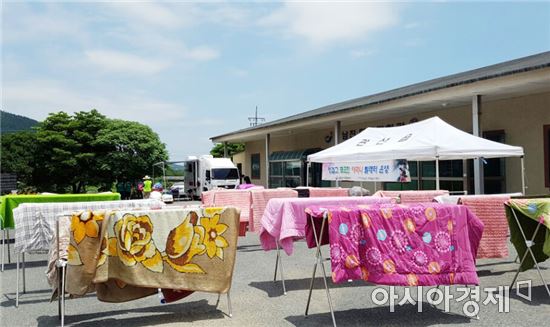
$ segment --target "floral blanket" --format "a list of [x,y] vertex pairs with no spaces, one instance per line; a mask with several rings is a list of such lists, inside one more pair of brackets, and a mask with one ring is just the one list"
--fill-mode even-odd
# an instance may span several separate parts
[[[464,206],[431,203],[403,205],[389,204],[375,204],[358,207],[338,208],[327,208],[328,214],[332,279],[336,283],[353,279],[360,279],[377,284],[402,286],[466,284],[476,286],[479,282],[475,265],[476,252],[483,232],[483,223]],[[318,217],[323,215],[324,209],[310,208],[310,212]]]
[[95,288],[99,300],[110,302],[121,302],[136,299],[156,293],[158,288],[226,293],[230,289],[236,253],[239,221],[239,210],[232,207],[225,208],[203,208],[127,211],[89,211],[73,216],[71,220],[71,238],[68,250],[67,282],[66,290],[69,294],[82,295]]

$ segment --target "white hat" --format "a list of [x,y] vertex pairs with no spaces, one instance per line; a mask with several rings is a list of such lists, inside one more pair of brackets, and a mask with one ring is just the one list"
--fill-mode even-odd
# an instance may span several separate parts
[[144,175],[146,176],[142,178],[145,180],[148,179],[152,179],[147,175]]

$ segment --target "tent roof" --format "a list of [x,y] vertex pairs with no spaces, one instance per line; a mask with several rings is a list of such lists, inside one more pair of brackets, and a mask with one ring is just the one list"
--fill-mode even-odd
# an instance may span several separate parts
[[445,122],[437,116],[428,119],[404,126],[381,128],[369,127],[354,137],[332,147],[308,156],[308,160],[312,162],[358,162],[401,159],[424,161],[428,161],[437,159],[442,160],[469,159],[482,157],[489,158],[523,156],[523,148],[518,146],[512,146],[484,139],[465,132]]

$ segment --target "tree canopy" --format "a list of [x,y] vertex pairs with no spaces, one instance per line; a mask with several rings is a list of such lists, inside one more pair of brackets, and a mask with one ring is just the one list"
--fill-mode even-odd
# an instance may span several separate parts
[[101,114],[96,109],[88,112],[83,111],[70,115],[64,112],[52,113],[35,128],[36,133],[20,132],[2,136],[2,172],[15,172],[24,186],[34,186],[40,191],[63,192],[70,188],[73,193],[85,192],[86,185],[92,185],[107,189],[117,180],[137,180],[150,171],[152,164],[159,161],[167,160],[168,156],[165,146],[154,132],[148,126],[135,122],[110,119]]
[[[236,154],[245,151],[245,144],[243,143],[229,143],[228,142],[227,147],[228,156],[231,157]],[[219,158],[224,157],[224,144],[222,143],[218,143],[211,149],[210,154],[214,157]]]

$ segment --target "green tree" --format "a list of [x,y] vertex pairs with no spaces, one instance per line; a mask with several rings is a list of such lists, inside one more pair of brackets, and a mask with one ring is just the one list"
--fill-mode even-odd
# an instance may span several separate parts
[[[35,155],[37,159],[34,180],[39,190],[59,192],[64,192],[66,188],[70,186],[73,178],[77,172],[78,168],[75,156],[78,152],[79,148],[79,144],[72,137],[72,131],[70,128],[72,117],[68,114],[64,112],[60,112],[49,115],[37,128],[37,147]],[[73,193],[78,190],[73,189]]]
[[37,133],[38,145],[36,156],[38,160],[35,180],[39,189],[63,192],[67,187],[71,188],[73,193],[80,193],[85,191],[86,184],[98,184],[99,178],[96,162],[96,154],[93,143],[102,127],[106,125],[108,120],[96,110],[88,112],[77,112],[74,116],[61,112],[51,114],[39,125]]
[[0,167],[2,173],[13,173],[17,174],[17,179],[23,186],[34,185],[33,177],[36,164],[36,160],[35,156],[37,145],[37,138],[35,133],[25,131],[5,134],[1,136],[1,150],[0,157],[1,163]]
[[139,179],[149,172],[153,163],[168,160],[166,147],[149,127],[135,122],[108,119],[96,110],[84,111],[70,115],[64,112],[52,113],[36,127],[36,133],[22,132],[2,136],[2,172],[15,172],[24,186],[34,186],[40,191],[67,192],[80,193],[86,191],[86,185],[93,185],[103,189],[110,189],[114,181],[131,181]]
[[96,158],[100,176],[110,176],[111,180],[137,180],[142,178],[151,168],[154,163],[168,160],[168,155],[164,143],[161,142],[159,136],[149,127],[140,123],[121,120],[109,120],[108,124],[100,130],[94,143],[95,149],[103,155]]
[[[245,151],[245,144],[243,143],[229,143],[228,142],[227,147],[228,156],[231,157],[236,154]],[[218,158],[224,157],[224,144],[222,143],[218,143],[211,149],[210,154],[215,157]]]

